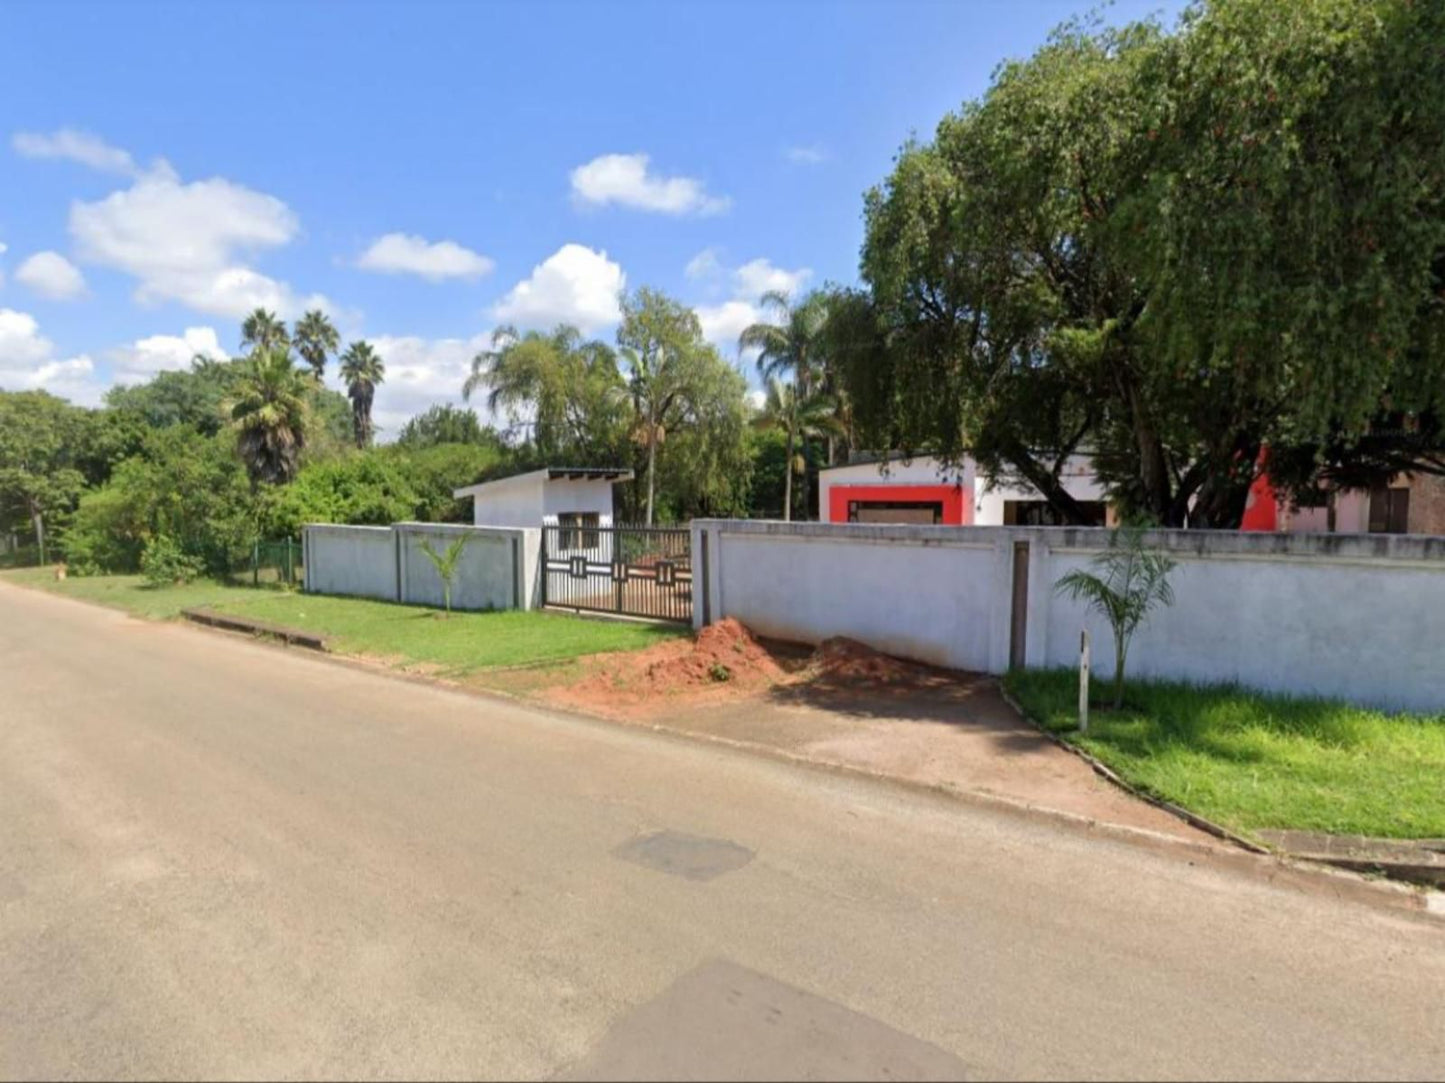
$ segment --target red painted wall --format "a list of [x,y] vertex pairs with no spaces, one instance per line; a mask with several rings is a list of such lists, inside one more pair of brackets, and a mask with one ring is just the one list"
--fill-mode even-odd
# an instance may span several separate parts
[[892,501],[897,502],[942,503],[942,523],[946,525],[972,525],[972,493],[961,484],[897,485],[833,484],[829,491],[828,522],[846,523],[848,519],[848,502],[853,501]]

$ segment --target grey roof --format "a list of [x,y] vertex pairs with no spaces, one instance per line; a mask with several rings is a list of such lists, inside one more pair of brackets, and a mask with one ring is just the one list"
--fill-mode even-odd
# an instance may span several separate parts
[[625,481],[634,478],[633,470],[624,468],[588,467],[548,467],[547,474],[549,479],[565,478],[570,479],[596,479]]

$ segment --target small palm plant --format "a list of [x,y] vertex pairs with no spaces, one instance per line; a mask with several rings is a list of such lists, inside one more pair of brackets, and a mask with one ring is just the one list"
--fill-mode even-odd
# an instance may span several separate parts
[[464,534],[457,537],[444,551],[438,552],[428,539],[421,539],[420,548],[433,565],[442,583],[445,613],[448,617],[451,612],[451,595],[453,582],[468,539]]
[[1073,569],[1058,580],[1054,589],[1076,600],[1082,600],[1108,620],[1113,632],[1115,648],[1114,707],[1119,710],[1123,706],[1126,657],[1133,634],[1157,605],[1173,605],[1175,595],[1167,579],[1177,563],[1162,551],[1146,546],[1143,527],[1127,526],[1113,531],[1107,550],[1092,561],[1096,570]]

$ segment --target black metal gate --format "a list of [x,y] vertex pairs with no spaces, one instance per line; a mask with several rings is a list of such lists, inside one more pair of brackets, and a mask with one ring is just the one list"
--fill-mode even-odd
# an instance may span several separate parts
[[606,527],[581,524],[542,527],[543,599],[545,605],[680,622],[691,623],[693,574],[690,549],[691,529],[623,526]]

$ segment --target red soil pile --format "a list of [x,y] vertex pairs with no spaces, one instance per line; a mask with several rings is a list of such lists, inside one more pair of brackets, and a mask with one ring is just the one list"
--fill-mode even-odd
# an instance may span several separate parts
[[835,637],[824,641],[815,652],[810,668],[815,676],[836,683],[850,682],[895,683],[916,680],[921,673],[918,665],[884,654],[860,642],[847,637]]

